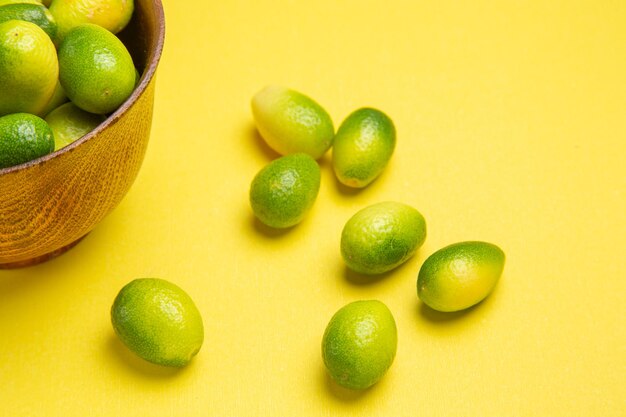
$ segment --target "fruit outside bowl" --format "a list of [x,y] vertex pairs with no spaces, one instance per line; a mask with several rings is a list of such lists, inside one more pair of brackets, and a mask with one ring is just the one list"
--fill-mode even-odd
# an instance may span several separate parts
[[0,170],[0,268],[11,268],[31,265],[53,258],[75,245],[118,205],[133,183],[140,169],[148,143],[152,119],[155,79],[155,73],[162,51],[165,31],[163,7],[160,0],[135,0],[135,12],[129,25],[118,35],[128,48],[141,75],[139,84],[130,97],[96,129],[75,142],[53,153],[26,163]]

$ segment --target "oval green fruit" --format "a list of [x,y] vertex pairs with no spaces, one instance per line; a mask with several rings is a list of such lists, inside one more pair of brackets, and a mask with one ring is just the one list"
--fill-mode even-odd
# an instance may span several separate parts
[[8,4],[0,7],[0,23],[11,20],[18,20],[31,22],[37,25],[46,32],[52,41],[56,41],[57,27],[56,23],[52,15],[44,5],[40,4],[17,3],[15,4]]
[[44,120],[34,115],[26,113],[16,113],[0,117],[0,168],[4,168],[20,164],[48,154],[54,151],[54,139],[52,130]]
[[491,243],[476,241],[468,241],[453,244],[439,250],[428,257],[420,269],[417,282],[417,289],[418,297],[426,304],[433,309],[444,312],[451,312],[466,309],[480,302],[490,294],[498,282],[503,271],[505,260],[505,254],[499,247]]
[[92,24],[82,24],[69,31],[60,45],[58,52],[59,62],[59,80],[67,95],[74,104],[86,111],[98,114],[106,114],[114,111],[130,96],[135,86],[135,69],[132,58],[123,43],[114,35],[102,27]]
[[349,115],[339,128],[334,140],[332,153],[333,161],[333,168],[337,178],[343,184],[351,187],[360,188],[367,186],[379,176],[387,165],[394,151],[396,143],[396,131],[393,122],[385,113],[373,108],[362,108]]
[[54,0],[50,6],[50,11],[54,16],[58,24],[59,30],[59,36],[61,39],[73,28],[85,23],[95,24],[114,34],[120,32],[129,22],[132,16],[134,9],[134,0]]
[[11,4],[41,4],[44,2],[37,0],[0,0],[0,6],[3,6]]
[[334,128],[330,116],[320,105],[309,97],[296,91],[278,86],[268,86],[256,94],[252,100],[252,111],[258,131],[269,146],[280,154],[285,155],[302,152],[308,154],[315,159],[320,158],[332,145],[334,134]]
[[384,303],[377,300],[366,300],[353,302],[343,307],[335,313],[328,324],[324,333],[322,343],[322,353],[323,361],[332,379],[342,386],[350,389],[359,390],[365,389],[377,383],[385,374],[392,364],[396,354],[397,346],[397,330],[395,321],[392,314]]
[[427,233],[425,220],[421,213],[411,206],[397,202],[390,201],[375,204],[362,209],[350,218],[343,229],[341,237],[341,254],[348,267],[357,272],[365,274],[380,274],[393,269],[410,259],[424,242]]
[[59,69],[56,49],[50,38],[40,27],[33,23],[19,20],[10,20],[0,24],[0,116],[20,112],[39,114],[44,108],[53,94],[58,79]]
[[187,365],[200,349],[204,339],[204,329],[201,316],[193,301],[185,291],[169,281],[155,278],[144,278],[134,280],[122,288],[115,299],[111,309],[111,320],[115,332],[124,344],[132,351],[142,358],[153,363],[166,366],[179,367]]
[[45,118],[46,122],[48,123],[54,134],[55,144],[55,150],[62,148],[79,139],[94,129],[105,120],[105,116],[86,112],[70,102],[58,107],[49,113]]
[[55,89],[51,97],[46,105],[43,110],[39,113],[37,115],[44,118],[48,114],[53,110],[65,103],[69,100],[66,95],[60,83],[58,80]]
[[275,228],[285,228],[293,226],[301,222],[314,203],[319,191],[321,175],[320,168],[314,159],[307,154],[297,153],[276,159],[262,169],[252,181],[249,193],[250,204],[255,215],[262,223]]

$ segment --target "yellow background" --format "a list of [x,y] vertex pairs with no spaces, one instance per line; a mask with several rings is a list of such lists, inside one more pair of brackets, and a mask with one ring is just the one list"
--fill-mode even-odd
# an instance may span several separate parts
[[[626,267],[626,4],[622,1],[454,1],[372,0],[262,1],[166,0],[167,41],[159,70],[152,138],[140,176],[120,206],[75,249],[44,265],[0,273],[0,416],[626,416]],[[255,134],[248,101],[267,83],[283,84],[310,95],[329,111],[337,127],[346,115],[362,106],[375,106],[392,116],[398,130],[398,146],[387,171],[368,188],[356,193],[337,185],[327,156],[321,160],[322,186],[314,208],[300,226],[278,234],[256,224],[248,204],[248,185],[257,171],[276,156]],[[120,287],[136,277],[162,277],[179,284],[194,298],[205,320],[206,342],[191,366],[179,371],[159,368],[134,357],[117,341],[109,321],[109,308]],[[373,298],[386,302],[397,320],[399,339],[396,361],[383,380],[367,392],[355,393],[338,388],[326,377],[320,354],[321,335],[333,312],[352,300]],[[424,246],[407,264],[380,279],[366,280],[346,272],[339,253],[340,232],[347,219],[361,207],[383,200],[397,200],[416,206],[427,219],[429,234]],[[417,270],[428,255],[449,243],[473,239],[495,242],[508,254],[503,278],[492,296],[469,312],[444,315],[426,309],[416,297]]]

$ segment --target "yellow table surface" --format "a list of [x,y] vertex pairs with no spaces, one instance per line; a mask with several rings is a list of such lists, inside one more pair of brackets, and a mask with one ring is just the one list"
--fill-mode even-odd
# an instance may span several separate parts
[[[140,175],[120,206],[75,248],[53,261],[35,267],[0,272],[0,416],[626,416],[626,140],[626,4],[622,1],[411,1],[236,1],[166,0],[167,39],[158,75],[152,138]],[[328,154],[321,160],[322,184],[315,206],[301,225],[278,234],[256,224],[248,203],[248,187],[255,173],[276,156],[255,133],[249,101],[267,83],[283,84],[312,96],[329,111],[337,127],[350,112],[365,105],[380,108],[393,117],[398,133],[397,149],[385,173],[367,189],[355,192],[337,185]],[[114,335],[109,318],[110,305],[121,287],[136,277],[161,277],[177,283],[192,296],[204,317],[206,338],[200,353],[187,368],[176,371],[147,364],[130,353]],[[395,362],[381,382],[365,392],[352,392],[335,386],[325,374],[320,351],[321,336],[332,314],[349,301],[374,298],[384,301],[396,317],[399,341]],[[348,273],[339,254],[340,233],[347,219],[361,207],[384,200],[397,200],[416,206],[427,218],[428,238],[416,257],[381,279],[365,280]],[[495,292],[484,303],[462,314],[435,313],[419,303],[415,288],[418,269],[427,256],[445,245],[463,240],[486,240],[500,245],[508,255],[504,274]]]

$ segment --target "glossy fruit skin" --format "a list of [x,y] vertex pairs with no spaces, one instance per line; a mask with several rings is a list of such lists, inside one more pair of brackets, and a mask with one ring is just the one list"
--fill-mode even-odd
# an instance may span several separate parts
[[122,288],[115,299],[111,309],[111,320],[115,332],[123,343],[136,354],[147,361],[164,366],[181,367],[187,365],[200,349],[204,339],[204,329],[201,315],[193,301],[186,292],[171,282],[156,278],[143,278],[134,280]]
[[40,5],[44,2],[37,0],[0,0],[0,7],[2,6],[14,4],[31,4]]
[[8,114],[23,112],[35,114],[39,114],[48,102],[53,94],[58,78],[59,69],[55,47],[48,35],[36,24],[24,21],[12,20],[0,24],[0,116]]
[[377,383],[385,374],[394,361],[397,349],[397,328],[392,314],[384,303],[377,300],[366,300],[350,303],[343,307],[335,313],[326,327],[322,341],[322,358],[331,378],[343,387],[355,390],[363,390]]
[[497,246],[488,242],[474,241],[467,241],[453,244],[445,247],[434,253],[426,259],[419,272],[417,282],[417,289],[418,297],[426,304],[433,309],[444,312],[451,312],[466,309],[480,302],[492,292],[501,277],[505,262],[505,253]]
[[351,217],[343,228],[341,239],[341,254],[348,267],[354,271],[364,274],[380,274],[394,269],[411,258],[422,245],[426,238],[427,233],[425,220],[421,213],[411,206],[399,202],[389,201],[371,205],[361,210]]
[[252,98],[252,110],[257,128],[260,134],[269,146],[277,152],[283,155],[287,155],[295,153],[306,153],[315,159],[319,159],[331,146],[334,138],[334,129],[332,121],[327,111],[311,98],[299,92],[280,86],[270,85],[259,92]]
[[60,45],[58,50],[59,64],[59,80],[67,95],[74,104],[86,111],[97,114],[105,114],[113,112],[130,96],[135,86],[135,69],[132,58],[123,43],[114,35],[105,29],[93,24],[83,24],[69,31]]
[[71,29],[82,24],[88,23],[97,25],[105,29],[114,34],[120,32],[129,22],[132,16],[134,9],[134,0],[54,0],[50,6],[50,11],[57,21],[59,30],[59,38],[62,39]]
[[278,158],[266,166],[256,175],[251,184],[249,195],[250,204],[255,215],[262,223],[275,228],[285,228],[293,226],[301,222],[313,205],[319,192],[321,176],[320,168],[313,158],[303,152]]
[[54,139],[52,131],[45,121],[34,115],[26,113],[16,113],[0,117],[0,168],[4,168],[21,164],[48,154],[54,151]]
[[48,35],[53,42],[56,40],[57,26],[55,21],[52,15],[46,7],[40,4],[18,3],[20,4],[11,4],[0,6],[0,23],[10,20],[21,20],[30,22],[37,25],[48,34]]
[[379,110],[371,108],[362,108],[354,112],[347,117],[338,130],[333,143],[333,169],[339,181],[345,185],[357,188],[362,188],[368,185],[380,175],[387,165],[394,151],[396,144],[396,129],[391,119],[384,113]]
[[79,139],[94,129],[105,120],[105,116],[86,112],[70,102],[59,106],[48,114],[45,119],[54,133],[55,145],[55,151]]
[[44,118],[53,110],[65,103],[69,100],[66,95],[60,83],[58,80],[55,89],[51,97],[46,105],[42,111],[37,115]]

